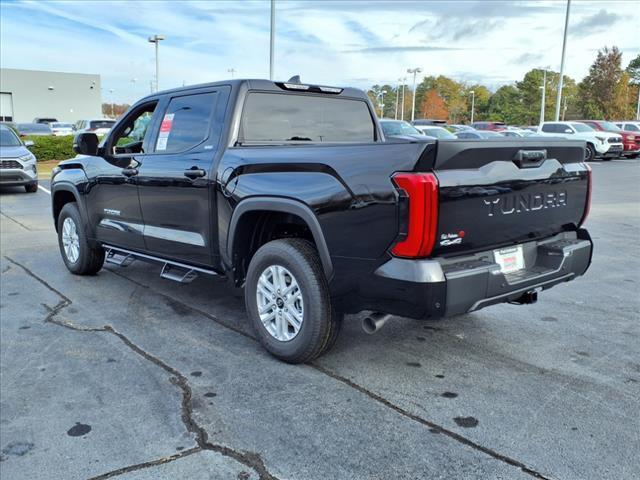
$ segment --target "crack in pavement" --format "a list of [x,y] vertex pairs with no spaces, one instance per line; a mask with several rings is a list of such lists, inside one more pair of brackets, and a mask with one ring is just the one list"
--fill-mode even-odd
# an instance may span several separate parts
[[175,460],[204,451],[200,446],[195,447],[170,456],[164,457],[151,461],[120,468],[97,476],[91,477],[87,480],[103,480],[134,471],[153,467],[174,461]]
[[31,228],[28,227],[19,221],[13,218],[5,213],[1,211],[0,210],[0,214],[5,217],[17,224],[28,231],[31,231]]
[[103,332],[111,334],[117,337],[135,353],[159,367],[171,375],[169,382],[181,389],[182,393],[181,412],[181,418],[187,430],[195,435],[196,447],[170,456],[139,464],[124,467],[94,477],[90,480],[101,480],[132,471],[151,467],[167,463],[203,450],[211,450],[233,459],[256,472],[261,480],[279,480],[275,476],[269,473],[259,454],[247,451],[237,451],[229,447],[209,442],[207,431],[194,420],[191,403],[192,391],[187,379],[183,374],[160,359],[154,356],[137,345],[126,336],[109,325],[102,327],[85,327],[55,318],[62,310],[72,304],[71,299],[34,273],[27,267],[7,256],[3,256],[6,260],[21,268],[24,272],[61,298],[57,305],[52,308],[43,304],[49,312],[44,319],[45,323],[51,323],[78,332]]
[[[512,458],[480,444],[440,425],[412,413],[393,403],[385,398],[350,380],[316,363],[311,363],[306,365],[319,372],[356,390],[382,405],[411,420],[437,431],[459,443],[481,452],[509,465],[518,468],[525,473],[539,480],[553,480],[553,477],[544,474],[518,460]],[[107,269],[111,273],[136,285],[147,289],[194,312],[198,313],[212,320],[222,326],[240,334],[254,341],[259,342],[256,338],[237,327],[219,319],[215,316],[186,303],[115,271]]]

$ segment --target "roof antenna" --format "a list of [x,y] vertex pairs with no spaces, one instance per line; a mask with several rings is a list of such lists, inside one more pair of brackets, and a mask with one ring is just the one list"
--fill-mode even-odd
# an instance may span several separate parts
[[290,78],[287,83],[300,84],[301,84],[301,80],[299,75],[295,75]]

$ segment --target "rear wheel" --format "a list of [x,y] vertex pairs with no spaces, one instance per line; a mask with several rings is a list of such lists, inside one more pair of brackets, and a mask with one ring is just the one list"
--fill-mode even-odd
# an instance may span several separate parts
[[58,236],[59,246],[64,263],[70,272],[79,275],[94,275],[102,268],[105,258],[105,253],[103,249],[91,247],[88,243],[82,219],[76,203],[71,202],[64,205],[58,218]]
[[38,183],[37,181],[24,186],[27,193],[36,193],[38,189]]
[[591,144],[587,143],[585,151],[585,161],[593,161],[595,158],[596,154],[595,147]]
[[338,335],[341,317],[334,312],[331,306],[328,286],[317,251],[310,242],[300,239],[282,239],[269,242],[257,250],[250,263],[245,284],[245,303],[250,321],[262,345],[274,356],[289,363],[302,363],[311,361],[332,346]]

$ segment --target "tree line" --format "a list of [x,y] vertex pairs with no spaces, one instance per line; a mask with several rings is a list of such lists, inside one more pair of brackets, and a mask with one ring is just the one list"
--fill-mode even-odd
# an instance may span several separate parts
[[[545,83],[545,120],[553,120],[555,116],[557,91],[560,73],[547,69],[545,78],[545,69],[537,68],[527,72],[522,80],[499,88],[494,93],[484,85],[459,82],[444,75],[424,77],[416,87],[415,98],[415,118],[428,118],[446,120],[452,123],[469,123],[471,119],[472,96],[474,101],[474,121],[501,121],[515,125],[537,125],[540,119],[542,95],[541,88]],[[590,68],[588,75],[579,83],[569,76],[564,76],[560,118],[568,120],[585,118],[615,120],[626,120],[635,118],[640,86],[640,55],[633,59],[626,68],[622,68],[622,54],[617,47],[600,49]],[[411,86],[405,84],[403,97],[403,86],[385,84],[372,86],[368,94],[375,106],[377,114],[381,115],[380,105],[384,105],[383,117],[410,120],[413,97]]]

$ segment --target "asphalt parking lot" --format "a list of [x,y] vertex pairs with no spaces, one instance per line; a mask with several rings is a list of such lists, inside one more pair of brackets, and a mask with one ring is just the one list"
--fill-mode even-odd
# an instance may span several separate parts
[[69,274],[60,259],[46,191],[26,195],[21,188],[0,190],[1,308],[0,476],[4,479],[162,478],[220,479],[633,479],[640,470],[640,160],[593,161],[594,187],[593,205],[587,225],[595,242],[594,262],[585,277],[543,293],[538,304],[527,306],[502,305],[440,322],[395,319],[373,337],[362,332],[358,316],[349,318],[334,350],[310,366],[289,366],[273,359],[254,341],[246,323],[243,301],[220,280],[201,278],[186,286],[159,279],[159,266],[136,262],[125,269],[108,264],[97,276],[80,278]]

